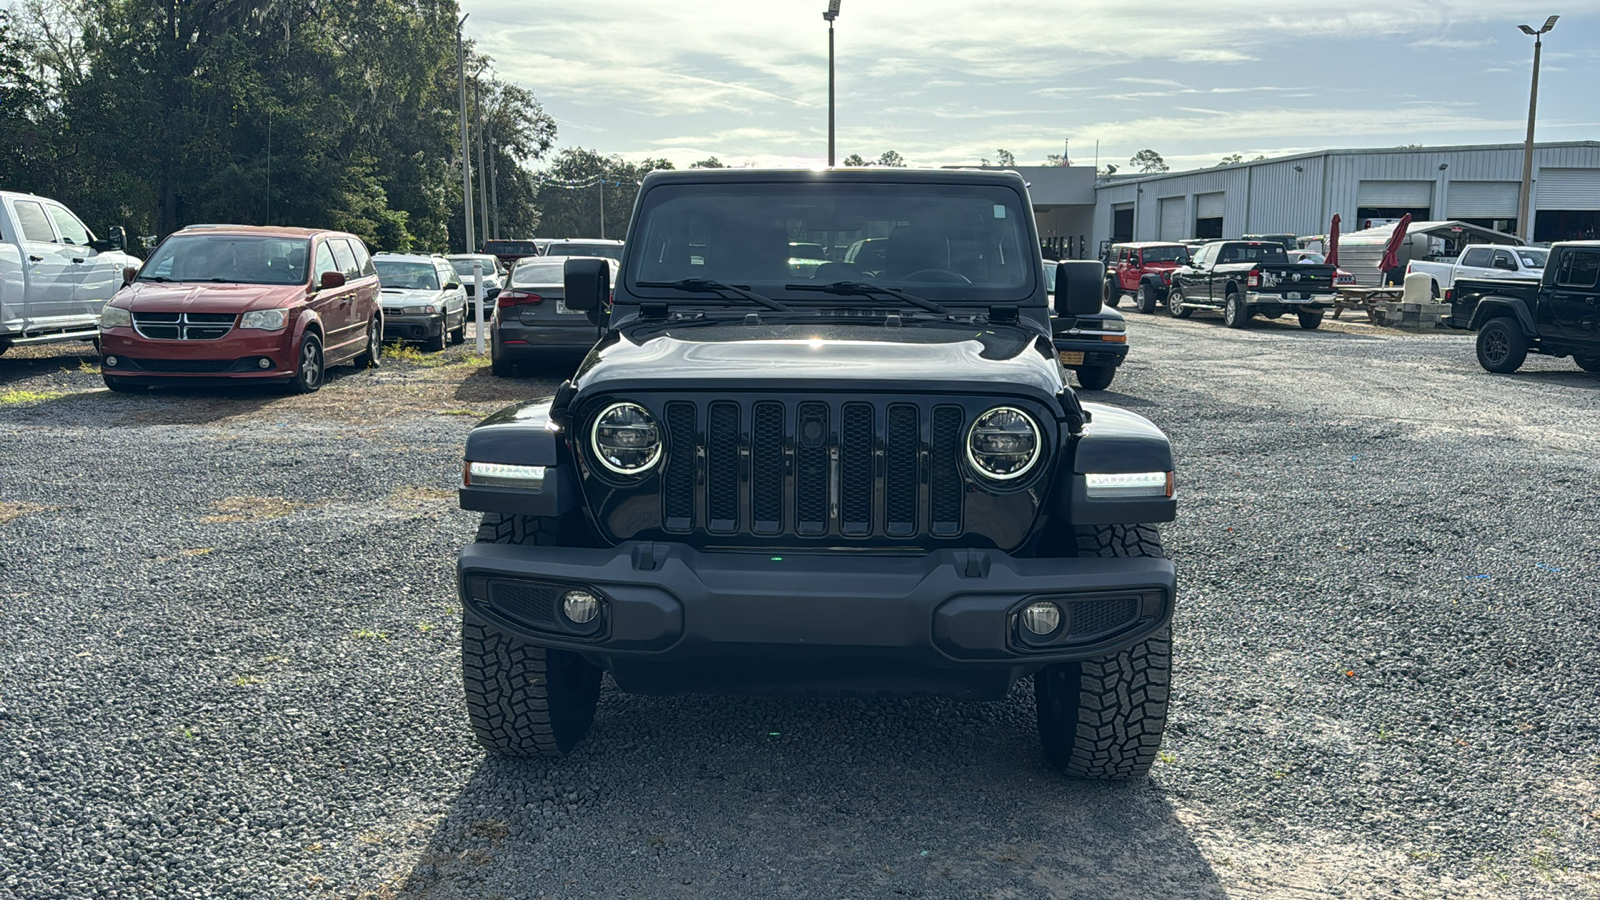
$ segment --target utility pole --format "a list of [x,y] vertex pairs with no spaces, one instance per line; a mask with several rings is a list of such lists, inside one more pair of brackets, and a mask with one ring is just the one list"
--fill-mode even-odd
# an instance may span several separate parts
[[1532,176],[1535,124],[1542,35],[1552,30],[1559,16],[1552,14],[1538,31],[1527,25],[1518,25],[1519,30],[1536,38],[1534,53],[1521,188],[1521,203],[1518,220],[1518,235],[1525,242],[1530,241],[1533,235],[1534,199],[1532,195]]
[[599,209],[600,217],[600,239],[605,240],[605,216],[604,189],[606,185],[605,177],[603,173],[599,181],[600,197]]
[[477,126],[476,143],[478,172],[479,202],[481,212],[482,232],[486,239],[490,236],[489,220],[490,216],[485,175],[486,169],[484,159],[483,120],[481,85],[482,69],[474,80],[474,105]]
[[458,24],[457,35],[458,73],[460,100],[460,113],[461,151],[464,209],[464,232],[465,242],[464,253],[475,253],[477,249],[476,238],[474,228],[471,184],[472,180],[471,161],[466,110],[467,100],[464,70],[464,55],[462,39],[462,29],[470,14],[462,16]]
[[496,181],[496,175],[497,171],[493,130],[493,120],[492,115],[488,123],[489,165],[488,172],[490,187],[490,208],[492,212],[492,228],[489,235],[496,239],[500,238]]
[[829,8],[823,15],[828,24],[828,41],[829,63],[828,90],[828,167],[835,166],[835,61],[834,38],[834,21],[838,15],[841,0],[830,0]]

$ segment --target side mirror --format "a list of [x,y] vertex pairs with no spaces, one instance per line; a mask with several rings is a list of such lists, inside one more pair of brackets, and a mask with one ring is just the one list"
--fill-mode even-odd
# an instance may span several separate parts
[[122,281],[124,286],[131,284],[137,276],[139,268],[135,266],[127,266],[122,269]]
[[1106,267],[1099,262],[1083,260],[1070,260],[1057,263],[1053,313],[1059,317],[1073,317],[1098,314],[1102,307],[1102,294],[1106,273]]
[[602,310],[610,291],[610,271],[608,263],[604,259],[579,258],[567,260],[564,265],[564,305],[571,310],[588,312],[594,310]]
[[444,288],[446,290],[453,290],[460,289],[463,285],[458,281],[447,282]]
[[485,292],[486,300],[493,301],[498,297],[502,289],[497,287],[486,287]]
[[338,271],[329,271],[322,274],[320,280],[320,288],[325,290],[338,288],[343,286],[347,283],[344,274]]

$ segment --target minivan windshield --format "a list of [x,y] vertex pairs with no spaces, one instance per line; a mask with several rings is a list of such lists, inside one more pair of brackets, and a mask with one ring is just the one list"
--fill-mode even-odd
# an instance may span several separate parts
[[302,238],[203,233],[173,235],[159,245],[142,268],[138,281],[204,282],[293,285],[306,283],[309,240]]
[[[672,288],[639,288],[637,284],[703,280],[743,286],[767,296],[788,295],[798,300],[818,300],[818,294],[784,290],[786,284],[827,285],[855,281],[896,288],[940,302],[989,302],[1023,300],[1035,290],[1040,260],[1028,226],[1032,218],[1017,191],[998,185],[807,181],[724,185],[664,185],[648,192],[639,211],[626,276],[630,292],[649,297],[671,296]],[[821,250],[817,259],[799,259],[793,248],[812,245]]]

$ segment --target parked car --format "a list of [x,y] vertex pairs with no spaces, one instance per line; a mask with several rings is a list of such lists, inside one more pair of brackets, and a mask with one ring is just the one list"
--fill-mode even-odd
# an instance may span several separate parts
[[480,250],[482,254],[495,256],[499,261],[503,270],[507,270],[523,257],[542,255],[542,243],[536,240],[517,240],[493,239],[484,242]]
[[1406,272],[1424,272],[1433,279],[1433,297],[1443,297],[1448,302],[1457,279],[1508,279],[1537,280],[1542,278],[1549,251],[1542,248],[1514,246],[1495,246],[1479,244],[1468,247],[1454,261],[1431,261],[1413,260],[1407,265]]
[[[1540,280],[1459,278],[1455,283],[1447,325],[1478,331],[1476,351],[1481,366],[1492,373],[1509,373],[1518,370],[1530,352],[1559,357],[1571,355],[1580,369],[1600,374],[1600,240],[1553,244]],[[1520,254],[1529,248],[1516,248]]]
[[887,250],[886,238],[868,238],[854,241],[848,246],[843,261],[857,267],[867,273],[876,273],[884,268]]
[[0,354],[13,346],[71,341],[94,341],[98,336],[98,319],[102,307],[124,283],[124,269],[139,266],[140,260],[124,252],[125,240],[123,229],[115,225],[108,229],[108,239],[100,240],[64,205],[47,197],[0,191]]
[[464,342],[467,317],[466,290],[451,263],[442,255],[400,254],[383,253],[375,256],[374,261],[382,286],[383,324],[384,339],[422,342],[430,352],[443,350],[447,342],[457,344]]
[[[1045,758],[1069,776],[1102,779],[1143,777],[1155,762],[1167,715],[1176,570],[1164,554],[1155,524],[1175,518],[1172,446],[1156,425],[1122,408],[1081,402],[1048,347],[1052,327],[1027,184],[1013,171],[846,168],[821,171],[731,169],[649,173],[641,184],[619,278],[605,259],[566,260],[565,304],[609,324],[607,333],[554,395],[510,407],[479,424],[466,440],[461,506],[484,514],[476,539],[457,558],[466,713],[477,741],[498,754],[560,756],[572,752],[592,723],[603,684],[636,692],[868,692],[998,701],[1029,680]],[[873,282],[794,277],[786,265],[788,240],[857,239],[888,232],[884,272]],[[1103,267],[1095,261],[1058,263],[1054,314],[1073,319],[1099,312]]]
[[378,300],[380,284],[372,258],[359,238],[347,233],[303,228],[230,226],[193,231],[181,230],[165,238],[131,280],[102,310],[100,330],[103,381],[113,391],[128,391],[165,383],[266,381],[282,383],[298,392],[316,391],[324,383],[327,367],[349,361],[362,368],[378,363],[384,327]]
[[1286,252],[1299,249],[1298,236],[1288,233],[1271,233],[1269,234],[1250,234],[1242,235],[1240,240],[1251,242],[1275,243],[1282,246]]
[[1158,304],[1165,303],[1173,271],[1189,263],[1190,253],[1188,247],[1176,242],[1136,242],[1112,245],[1112,261],[1108,264],[1104,302],[1111,307],[1118,307],[1122,294],[1131,292],[1136,294],[1136,307],[1143,313],[1154,313]]
[[623,241],[599,239],[563,239],[551,241],[545,248],[544,256],[553,256],[572,257],[576,256],[603,257],[618,261],[622,258]]
[[[1104,390],[1112,383],[1117,369],[1125,360],[1128,350],[1126,321],[1119,311],[1103,304],[1099,312],[1067,317],[1052,316],[1053,347],[1062,366],[1073,371],[1082,387],[1093,390]],[[1057,274],[1055,266],[1047,262],[1044,268],[1051,305],[1054,309],[1055,282]]]
[[[476,277],[473,265],[475,260],[481,263],[486,297],[489,301],[493,301],[503,287],[503,279],[506,269],[500,262],[498,257],[488,254],[457,254],[446,256],[466,290],[469,318],[475,318],[477,308],[476,295]],[[486,307],[485,318],[490,314]]]
[[[515,367],[521,363],[545,361],[556,355],[580,355],[591,348],[605,330],[583,310],[569,309],[564,302],[564,268],[567,261],[580,257],[542,256],[520,260],[508,276],[508,284],[497,297],[494,316],[490,324],[491,370],[494,375],[508,377],[515,374]],[[605,257],[591,257],[607,261],[614,282],[618,263]]]
[[1246,328],[1254,315],[1274,318],[1294,312],[1302,329],[1316,329],[1321,323],[1325,309],[1334,304],[1335,266],[1291,263],[1281,243],[1254,241],[1220,241],[1207,244],[1195,254],[1190,264],[1174,271],[1166,308],[1174,318],[1187,318],[1196,310],[1220,310],[1228,328]]

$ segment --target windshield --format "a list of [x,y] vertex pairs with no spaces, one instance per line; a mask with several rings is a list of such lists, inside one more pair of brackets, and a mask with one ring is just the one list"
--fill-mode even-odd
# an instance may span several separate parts
[[511,282],[513,286],[550,285],[564,285],[564,260],[551,262],[537,262],[525,261],[516,266],[512,273]]
[[1548,252],[1540,249],[1518,248],[1517,252],[1524,267],[1542,269],[1547,265]]
[[622,254],[622,244],[602,243],[553,242],[546,247],[545,256],[581,256],[609,258],[616,261],[620,261]]
[[1154,263],[1186,263],[1188,259],[1187,249],[1183,247],[1149,247],[1142,250],[1142,261],[1147,265]]
[[[474,276],[474,259],[451,258],[449,261],[454,269],[458,274],[470,277]],[[493,277],[497,272],[497,259],[491,256],[477,258],[485,277]]]
[[1253,262],[1288,263],[1286,251],[1281,244],[1249,243],[1224,244],[1218,259],[1218,264]]
[[197,234],[171,236],[157,248],[141,271],[139,281],[210,282],[289,285],[305,283],[309,242],[305,239],[248,235]]
[[387,289],[418,290],[440,290],[437,270],[431,263],[410,261],[388,260],[374,260],[382,286]]
[[[827,284],[860,280],[946,302],[1017,301],[1032,293],[1040,263],[1028,226],[1030,214],[1015,191],[997,185],[834,182],[798,182],[727,185],[667,185],[648,192],[638,214],[627,276],[630,284],[700,279],[739,285],[769,296],[783,295],[785,283]],[[660,288],[634,289],[648,296],[664,296]],[[796,298],[815,299],[813,294],[787,292]]]

